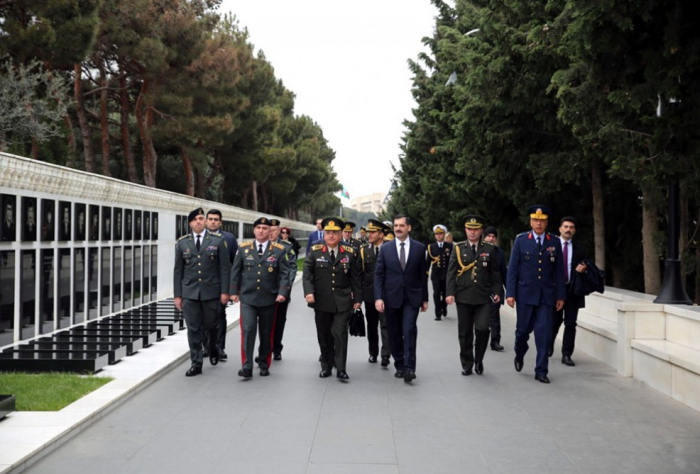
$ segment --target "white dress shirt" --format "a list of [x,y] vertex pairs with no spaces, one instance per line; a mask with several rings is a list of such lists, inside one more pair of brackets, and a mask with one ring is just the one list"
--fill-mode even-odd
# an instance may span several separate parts
[[[408,262],[410,249],[410,237],[407,237],[405,241],[402,242],[406,244],[404,245],[406,262]],[[397,250],[397,254],[400,261],[401,249],[401,245],[402,241],[398,239],[395,239],[396,243]]]

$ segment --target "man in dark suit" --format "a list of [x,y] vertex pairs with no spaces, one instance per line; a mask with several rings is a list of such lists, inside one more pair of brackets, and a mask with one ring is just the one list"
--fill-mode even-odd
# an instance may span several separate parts
[[354,248],[340,243],[340,234],[345,224],[339,219],[331,217],[321,220],[324,231],[324,242],[313,245],[304,262],[303,281],[303,288],[307,304],[314,308],[318,342],[321,352],[321,371],[318,377],[325,378],[332,375],[332,366],[336,367],[338,379],[343,382],[350,380],[346,370],[348,335],[348,320],[352,310],[361,308],[362,292],[359,262]]
[[564,308],[554,311],[552,335],[549,350],[549,357],[554,354],[554,342],[563,321],[565,325],[562,346],[562,363],[568,366],[576,366],[571,357],[574,350],[578,311],[585,306],[585,296],[573,296],[569,291],[572,272],[586,273],[587,269],[586,264],[582,262],[587,258],[585,248],[579,243],[572,240],[576,232],[576,220],[572,217],[565,217],[560,220],[559,237],[562,247],[562,270],[567,291],[567,295]]
[[430,276],[433,288],[433,296],[435,307],[435,320],[440,321],[443,316],[447,317],[446,288],[447,268],[453,248],[453,244],[445,242],[445,236],[448,229],[443,225],[438,224],[433,227],[433,230],[436,241],[427,246],[427,264],[431,271]]
[[[241,302],[240,316],[242,339],[242,368],[237,374],[245,379],[251,379],[254,360],[257,360],[261,376],[268,376],[272,349],[272,335],[276,305],[288,299],[291,287],[289,279],[290,266],[286,250],[282,244],[269,242],[270,220],[262,216],[253,223],[255,240],[242,243],[235,257],[231,273],[231,285],[230,289],[231,299],[235,302]],[[253,359],[257,329],[259,328],[260,342],[258,357]]]
[[[491,337],[490,348],[495,351],[504,351],[504,347],[500,344],[501,336],[500,307],[505,303],[503,298],[498,302],[491,302],[491,313],[489,321],[489,325]],[[507,270],[504,251],[497,245],[498,241],[498,232],[497,228],[493,226],[489,226],[484,230],[483,241],[490,243],[495,247],[496,253],[496,260],[492,263],[499,271],[501,275],[501,279],[504,285],[507,278]]]
[[521,233],[516,237],[509,261],[506,288],[506,301],[510,307],[514,307],[517,301],[517,314],[515,338],[515,354],[514,364],[516,371],[520,372],[523,367],[523,359],[528,349],[529,334],[534,330],[537,353],[535,371],[535,379],[543,383],[549,383],[548,375],[548,356],[552,327],[552,312],[555,307],[557,311],[564,307],[565,291],[561,265],[562,252],[560,240],[552,234],[545,232],[548,220],[549,208],[542,205],[535,205],[528,209],[531,231]]
[[458,323],[458,337],[460,345],[460,359],[462,367],[462,375],[470,376],[473,368],[479,376],[484,372],[483,359],[487,348],[489,337],[490,304],[494,302],[499,303],[502,297],[503,287],[500,271],[497,266],[497,257],[494,246],[481,240],[484,221],[479,215],[467,215],[463,219],[467,240],[456,244],[447,269],[447,304],[457,303]]
[[[216,328],[206,335],[205,340],[205,347],[204,349],[207,353],[209,345],[216,345],[218,350],[218,356],[219,360],[227,360],[227,355],[225,351],[225,346],[227,330],[226,311],[227,305],[222,305],[218,308]],[[234,235],[228,232],[221,230],[223,224],[221,211],[216,209],[212,209],[207,212],[206,219],[206,227],[210,232],[219,233],[227,243],[229,261],[231,266],[238,249],[238,244]],[[208,339],[213,336],[214,342]],[[206,353],[203,357],[207,357]]]
[[[185,376],[195,376],[202,373],[203,357],[202,347],[203,341],[203,328],[210,330],[215,324],[218,306],[226,304],[229,298],[229,285],[231,266],[229,262],[227,244],[220,234],[206,231],[204,209],[198,208],[189,213],[188,220],[192,232],[181,237],[176,244],[174,270],[173,274],[174,302],[177,309],[183,311],[188,331],[188,340],[192,365]],[[210,346],[210,360],[213,366],[217,363],[216,348]]]
[[401,378],[407,383],[415,379],[416,361],[417,327],[416,323],[419,311],[426,312],[429,306],[427,284],[428,268],[425,258],[425,245],[409,237],[411,226],[410,219],[402,214],[394,218],[394,239],[384,244],[377,260],[374,285],[377,311],[386,313],[391,351],[395,361],[396,372],[394,377]]
[[312,245],[323,241],[324,237],[324,231],[322,225],[323,218],[317,218],[316,224],[317,230],[310,234],[307,242],[306,251],[306,255],[308,255]]
[[360,257],[362,281],[362,296],[365,306],[365,314],[367,322],[367,336],[369,348],[369,363],[376,363],[380,353],[378,327],[381,335],[381,367],[388,367],[390,359],[389,339],[385,313],[379,313],[375,308],[374,275],[377,259],[384,241],[385,226],[380,220],[370,219],[366,229],[369,233],[367,242],[360,247]]

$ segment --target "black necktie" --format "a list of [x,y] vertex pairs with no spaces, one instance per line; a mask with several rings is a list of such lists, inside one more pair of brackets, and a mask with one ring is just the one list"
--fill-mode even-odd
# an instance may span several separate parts
[[263,248],[262,244],[259,244],[258,250],[258,254],[261,255],[263,254]]
[[541,242],[541,238],[539,237],[537,237],[537,241],[538,249],[541,250],[541,246],[542,246]]
[[375,257],[378,256],[379,251],[379,247],[375,245],[374,250]]
[[336,251],[332,250],[330,251],[331,261],[334,265],[335,261],[335,252]]
[[402,242],[400,245],[400,262],[402,270],[404,270],[406,265],[405,243]]
[[473,245],[471,246],[473,254],[476,256],[476,246],[475,244],[471,244]]
[[201,247],[201,241],[200,243],[201,236],[199,235],[197,235],[196,245],[197,251],[199,251]]

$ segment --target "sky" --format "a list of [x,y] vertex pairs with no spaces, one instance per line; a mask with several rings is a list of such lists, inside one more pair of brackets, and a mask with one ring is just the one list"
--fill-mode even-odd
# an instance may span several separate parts
[[398,168],[401,139],[405,131],[403,120],[413,118],[411,111],[416,105],[411,94],[412,75],[408,67],[408,59],[417,60],[419,52],[426,50],[421,41],[424,36],[431,36],[437,11],[429,0],[223,0],[220,11],[235,13],[242,27],[246,27],[256,52],[262,50],[286,88],[295,93],[295,114],[310,116],[321,128],[336,156],[333,165],[339,180],[353,197],[389,190],[393,174],[391,163]]

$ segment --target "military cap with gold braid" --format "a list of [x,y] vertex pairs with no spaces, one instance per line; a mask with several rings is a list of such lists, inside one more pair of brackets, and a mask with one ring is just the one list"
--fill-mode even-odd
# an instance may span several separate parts
[[527,212],[530,218],[534,219],[543,220],[547,220],[550,214],[550,210],[548,206],[542,205],[535,205],[528,207]]
[[201,215],[205,215],[204,209],[200,207],[188,213],[188,222],[192,222],[197,216]]
[[334,217],[328,217],[322,220],[322,226],[324,231],[341,231],[345,224],[341,219]]
[[280,225],[280,221],[277,219],[274,218],[269,220],[270,224],[268,225],[274,226],[278,226]]
[[485,223],[484,219],[478,215],[465,215],[462,220],[465,228],[470,229],[479,229],[483,227]]
[[345,221],[343,231],[346,232],[353,232],[356,225],[354,222],[349,221]]
[[444,225],[438,224],[433,227],[433,231],[435,234],[442,233],[446,233],[447,229]]
[[264,225],[268,226],[272,225],[271,222],[271,220],[265,217],[260,217],[253,223],[253,227],[255,227],[259,225]]
[[369,219],[367,224],[366,229],[369,232],[376,232],[378,231],[385,232],[385,227],[386,227],[381,221],[374,219]]

